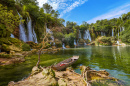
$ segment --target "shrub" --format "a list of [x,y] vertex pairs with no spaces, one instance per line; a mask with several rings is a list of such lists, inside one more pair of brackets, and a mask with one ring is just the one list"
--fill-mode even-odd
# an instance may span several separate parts
[[30,47],[28,44],[24,43],[22,46],[23,51],[30,51],[31,48]]

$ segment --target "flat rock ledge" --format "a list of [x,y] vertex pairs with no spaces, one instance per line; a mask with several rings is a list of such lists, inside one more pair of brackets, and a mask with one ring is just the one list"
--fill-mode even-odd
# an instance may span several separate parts
[[[36,68],[35,66],[32,70],[32,74],[26,79],[22,81],[14,82],[13,81],[9,82],[8,86],[87,86],[87,84],[83,79],[81,75],[76,73],[72,70],[71,71],[68,67],[66,70],[67,71],[55,71],[50,68],[46,68],[46,70],[44,67],[42,71]],[[38,71],[41,71],[41,72],[38,73]]]
[[[104,70],[100,71],[92,70],[88,67],[82,66],[80,66],[81,72],[81,74],[79,74],[73,71],[71,67],[66,68],[66,71],[58,71],[51,69],[53,68],[48,67],[46,68],[40,67],[40,70],[37,66],[33,67],[32,72],[30,76],[24,80],[16,82],[13,81],[9,82],[8,86],[105,86],[103,85],[107,86],[124,86],[124,85],[120,83],[118,79],[111,77],[109,77],[109,73]],[[112,80],[112,82],[108,83],[108,80]],[[107,85],[106,84],[107,82]]]

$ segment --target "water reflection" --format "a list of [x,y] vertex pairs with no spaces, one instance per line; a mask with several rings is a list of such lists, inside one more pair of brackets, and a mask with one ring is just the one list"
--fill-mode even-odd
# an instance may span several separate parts
[[[115,46],[87,46],[85,47],[80,47],[76,48],[64,49],[59,52],[58,52],[55,54],[45,54],[41,57],[41,61],[40,65],[43,66],[48,66],[53,64],[56,62],[62,61],[62,60],[73,56],[74,55],[79,55],[80,58],[78,60],[74,65],[72,65],[74,69],[77,73],[80,73],[79,65],[80,66],[82,65],[89,66],[93,69],[98,70],[104,70],[104,69],[108,71],[111,75],[112,76],[124,81],[125,81],[130,85],[130,53],[130,48],[129,46],[125,47]],[[7,66],[3,68],[0,69],[0,82],[7,83],[14,80],[16,81],[20,80],[25,77],[31,72],[31,68],[36,64],[37,60],[37,55],[29,57],[28,57],[26,62],[21,64],[11,66]],[[2,84],[0,83],[0,84],[1,86]]]

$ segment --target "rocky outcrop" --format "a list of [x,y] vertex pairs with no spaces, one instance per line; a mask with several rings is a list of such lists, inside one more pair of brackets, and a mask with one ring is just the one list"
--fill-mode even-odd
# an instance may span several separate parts
[[[68,69],[65,71],[56,71],[52,70],[49,66],[48,68],[42,68],[42,72],[40,72],[36,74],[32,75],[26,79],[22,81],[16,82],[11,81],[8,85],[9,86],[86,86],[87,84],[80,75],[76,73],[72,70]],[[33,69],[33,71],[37,71],[41,69],[37,69],[35,66]]]
[[81,72],[81,74],[79,74],[75,72],[74,71],[71,67],[66,68],[66,71],[57,71],[50,68],[52,67],[48,67],[46,68],[40,67],[40,70],[37,66],[33,67],[31,75],[26,79],[22,81],[16,82],[11,81],[8,85],[9,86],[125,86],[120,82],[119,81],[119,80],[113,77],[109,77],[110,74],[107,71],[103,70],[99,71],[93,70],[89,67],[84,66],[80,66]]

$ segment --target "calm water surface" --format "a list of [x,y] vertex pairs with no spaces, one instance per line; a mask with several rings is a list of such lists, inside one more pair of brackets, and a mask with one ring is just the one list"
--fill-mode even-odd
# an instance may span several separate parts
[[[117,78],[124,81],[129,85],[130,85],[130,46],[125,47],[113,46],[85,46],[87,47],[82,47],[67,49],[62,50],[59,52],[55,54],[47,54],[41,55],[41,61],[40,65],[43,66],[48,66],[61,61],[74,55],[79,55],[79,60],[73,65],[72,66],[78,74],[79,72],[80,74],[79,66],[83,65],[88,66],[89,66],[93,69],[98,70],[104,70],[104,69],[110,73],[110,76]],[[27,77],[30,73],[33,66],[36,65],[38,55],[33,55],[29,57],[26,57],[26,62],[19,64],[12,65],[1,67],[0,68],[0,86],[4,86],[8,84],[9,81],[16,81],[21,80]]]

